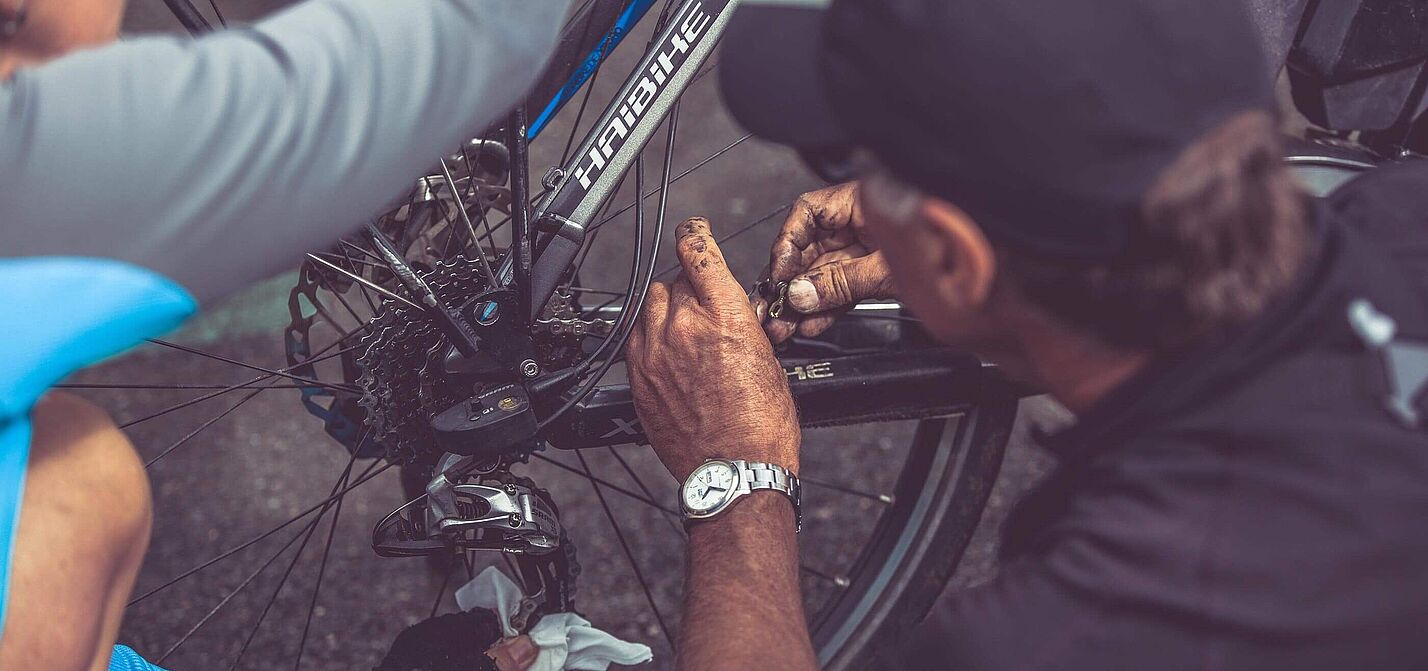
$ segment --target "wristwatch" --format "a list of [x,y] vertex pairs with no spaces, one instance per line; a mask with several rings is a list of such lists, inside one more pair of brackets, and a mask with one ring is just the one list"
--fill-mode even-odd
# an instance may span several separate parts
[[709,459],[694,470],[682,485],[680,500],[686,528],[693,522],[712,518],[721,514],[740,498],[758,490],[774,490],[784,494],[790,498],[795,511],[796,531],[801,529],[801,488],[797,476],[784,467],[773,464],[740,460]]

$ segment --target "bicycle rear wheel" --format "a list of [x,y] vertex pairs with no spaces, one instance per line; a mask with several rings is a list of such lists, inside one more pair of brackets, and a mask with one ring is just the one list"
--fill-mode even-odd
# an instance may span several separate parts
[[[122,640],[177,668],[220,668],[243,659],[252,667],[294,663],[304,668],[352,668],[369,663],[406,623],[449,606],[449,591],[462,572],[479,569],[487,556],[434,573],[424,562],[363,557],[364,533],[351,512],[338,523],[347,491],[367,527],[396,500],[391,453],[361,446],[365,410],[351,398],[357,354],[345,334],[364,329],[381,312],[383,297],[358,282],[339,283],[330,270],[311,260],[303,270],[309,292],[294,292],[295,320],[311,320],[299,351],[288,340],[285,364],[262,364],[263,381],[235,386],[232,377],[189,399],[172,390],[123,398],[150,462],[172,463],[175,449],[192,450],[220,418],[207,399],[170,411],[197,398],[241,394],[272,417],[285,407],[269,396],[285,394],[330,413],[323,425],[352,451],[297,444],[320,441],[314,421],[299,427],[298,404],[286,398],[287,416],[260,433],[287,474],[265,470],[257,489],[288,514],[256,518],[206,541],[222,559],[195,573],[173,556],[192,553],[193,532],[180,530],[184,523],[219,515],[165,486],[185,476],[173,470],[155,470],[158,513],[155,547],[168,555],[146,567]],[[805,439],[804,588],[811,635],[825,669],[860,669],[874,649],[922,617],[951,574],[971,536],[996,475],[1018,401],[1009,384],[973,386],[949,416],[809,430]],[[600,627],[656,647],[656,669],[673,664],[669,643],[678,631],[679,533],[672,517],[673,485],[645,448],[539,452],[515,470],[551,492],[580,555],[578,607]],[[685,109],[699,109],[700,136],[675,147],[676,162],[689,169],[664,173],[651,199],[680,182],[673,211],[710,215],[733,266],[750,271],[762,265],[768,239],[795,195],[816,185],[815,180],[733,130],[703,73],[685,94]],[[618,30],[636,2],[592,0],[579,6],[566,30],[562,49],[531,96],[530,109],[545,109],[587,71],[590,82],[541,128],[530,165],[557,165],[613,87],[628,59],[602,57],[617,35],[641,44],[655,18]],[[581,316],[598,315],[597,305],[626,286],[626,269],[651,241],[630,242],[635,198],[628,187],[597,226],[604,240],[592,240],[569,292]],[[917,346],[915,318],[893,310],[850,317],[862,335],[835,334],[784,353],[789,365],[861,351],[882,351]],[[461,208],[499,217],[502,192],[488,189],[499,166],[483,165],[501,135],[491,132],[455,166]],[[439,247],[473,248],[448,209],[406,242],[413,262],[425,254],[428,273],[455,253]],[[316,254],[380,286],[391,283],[356,244]],[[148,366],[125,361],[89,374],[80,383],[141,379]],[[205,353],[204,373],[222,372],[214,355],[236,361],[221,341]],[[310,483],[323,467],[343,474],[332,488],[312,493]],[[321,555],[299,562],[315,533],[328,535]],[[222,468],[213,473],[239,491],[244,472]],[[218,564],[240,571],[228,578],[212,578]],[[288,525],[252,545],[244,545],[279,524]],[[193,424],[157,426],[180,415]],[[239,424],[238,435],[257,430],[256,424]],[[429,203],[453,201],[450,190]],[[411,228],[411,206],[399,223]]]

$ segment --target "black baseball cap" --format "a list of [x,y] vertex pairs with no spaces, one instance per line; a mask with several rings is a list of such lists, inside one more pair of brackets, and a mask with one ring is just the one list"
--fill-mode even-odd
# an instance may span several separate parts
[[1276,109],[1257,33],[1241,0],[745,0],[730,21],[721,54],[721,86],[730,111],[744,127],[766,139],[821,153],[856,146],[870,151],[898,178],[967,211],[995,242],[1064,258],[1107,258],[1121,251],[1142,196],[1160,174],[1194,140],[1241,111]]

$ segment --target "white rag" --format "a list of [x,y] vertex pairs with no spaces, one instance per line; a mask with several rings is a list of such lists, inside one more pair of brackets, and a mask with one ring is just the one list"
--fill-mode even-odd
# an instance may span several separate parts
[[[613,663],[624,665],[641,664],[652,660],[652,650],[646,645],[623,641],[604,631],[592,626],[589,621],[573,613],[555,613],[544,616],[533,626],[528,634],[539,650],[537,658],[529,671],[604,671]],[[456,601],[462,610],[484,608],[495,611],[506,638],[520,634],[511,625],[511,616],[518,612],[520,603],[524,596],[522,588],[492,565],[456,591]]]

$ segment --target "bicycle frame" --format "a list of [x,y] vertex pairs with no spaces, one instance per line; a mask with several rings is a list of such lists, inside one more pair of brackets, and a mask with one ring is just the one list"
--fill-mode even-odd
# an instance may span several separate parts
[[[666,26],[565,165],[548,173],[544,182],[550,190],[529,216],[521,209],[526,199],[522,180],[513,184],[513,220],[519,232],[527,221],[534,222],[539,239],[517,239],[518,250],[506,256],[497,272],[498,282],[526,282],[528,319],[536,319],[583,246],[586,231],[638,156],[712,52],[740,0],[685,0],[674,9]],[[863,355],[782,359],[804,427],[939,417],[969,410],[969,399],[998,397],[1010,400],[1029,394],[974,357],[931,348]],[[546,438],[557,448],[568,449],[645,442],[628,385],[597,386]],[[652,0],[632,0],[615,25],[537,119],[537,131],[587,81],[596,65],[653,4]],[[512,157],[525,156],[524,111],[518,110],[507,124]],[[900,327],[883,334],[883,345],[902,342]],[[896,303],[866,307],[896,313],[902,311]],[[529,171],[524,161],[517,159],[513,173]],[[528,254],[526,245],[535,246],[534,255]]]
[[[507,284],[524,275],[529,278],[528,320],[537,318],[583,246],[586,232],[597,212],[615,192],[622,175],[627,172],[687,86],[713,50],[740,0],[684,0],[672,11],[667,25],[574,153],[567,164],[550,172],[544,181],[550,189],[530,217],[540,238],[529,242],[535,247],[529,266],[524,267],[524,254],[508,254],[497,270],[497,281]],[[513,222],[520,226],[525,200],[513,194]],[[510,138],[519,145],[529,140],[523,127]],[[528,172],[528,166],[516,163],[515,172]],[[630,9],[650,4],[636,0]],[[559,98],[550,103],[558,107],[564,100]],[[604,57],[601,50],[590,58]],[[603,39],[599,50],[607,49]]]
[[[1011,402],[1025,393],[1006,382],[994,367],[983,364],[973,356],[942,349],[781,361],[799,412],[800,426],[811,428],[910,419],[945,417],[974,410],[973,398],[984,402],[999,397]],[[629,385],[598,386],[573,412],[568,422],[560,422],[546,438],[557,449],[575,449],[647,442],[634,407]]]
[[[740,0],[683,0],[671,12],[665,26],[566,164],[549,172],[542,181],[549,191],[530,212],[527,142],[590,80],[595,70],[651,8],[656,0],[631,0],[574,73],[542,106],[528,132],[525,106],[516,109],[506,122],[506,143],[511,156],[513,246],[496,271],[498,283],[516,286],[526,319],[533,321],[541,312],[579,254],[593,219],[618,189],[619,183],[715,48]],[[973,357],[930,347],[906,349],[899,304],[859,306],[883,312],[891,325],[876,337],[881,353],[849,356],[803,352],[781,357],[804,427],[940,417],[968,410],[968,399],[1013,399],[1032,393]],[[645,442],[627,385],[598,386],[573,409],[569,422],[554,427],[548,438],[554,446],[566,449]],[[212,29],[187,0],[165,0],[190,31],[196,34]],[[848,330],[841,322],[834,330]]]

